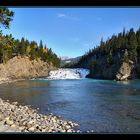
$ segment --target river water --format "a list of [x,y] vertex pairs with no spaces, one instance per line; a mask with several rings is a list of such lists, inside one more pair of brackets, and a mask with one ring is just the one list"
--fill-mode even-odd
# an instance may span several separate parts
[[21,104],[30,105],[34,108],[39,108],[39,112],[44,114],[51,113],[60,116],[65,119],[74,121],[80,125],[79,129],[83,131],[94,130],[94,132],[140,132],[140,81],[136,80],[137,81],[119,82],[108,80],[81,79],[56,80],[38,79],[34,80],[22,81],[8,84],[4,84],[0,85],[0,97],[4,99],[8,99],[11,101],[17,101]]

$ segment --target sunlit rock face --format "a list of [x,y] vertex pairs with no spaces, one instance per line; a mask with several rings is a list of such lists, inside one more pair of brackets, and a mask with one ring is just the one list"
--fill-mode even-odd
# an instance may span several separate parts
[[83,78],[87,77],[85,76],[89,74],[89,70],[87,69],[76,68],[74,69],[61,69],[50,71],[49,76],[48,75],[47,79],[79,79]]

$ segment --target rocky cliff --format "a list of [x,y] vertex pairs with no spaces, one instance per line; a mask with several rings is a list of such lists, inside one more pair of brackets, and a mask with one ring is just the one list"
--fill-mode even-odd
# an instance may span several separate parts
[[30,60],[30,58],[26,56],[22,57],[21,56],[17,56],[11,59],[5,64],[0,64],[0,80],[12,80],[23,79],[27,79],[41,77],[48,76],[48,72],[53,69],[55,69],[52,64],[50,64],[39,59],[37,60]]
[[116,74],[116,80],[125,80],[132,79],[136,77],[135,69],[135,65],[134,65],[133,61],[128,60],[130,61],[128,63],[124,62],[122,63],[117,73]]
[[112,64],[108,64],[107,61],[106,56],[100,58],[95,60],[96,59],[89,59],[87,63],[85,64],[89,64],[90,74],[86,77],[91,78],[104,79],[108,79],[112,80],[114,79],[119,80],[123,81],[121,80],[126,80],[130,79],[137,78],[137,76],[136,67],[137,67],[135,63],[134,65],[134,62],[128,59],[127,62],[123,61],[123,57],[116,54],[116,56],[115,54],[113,58],[113,62]]

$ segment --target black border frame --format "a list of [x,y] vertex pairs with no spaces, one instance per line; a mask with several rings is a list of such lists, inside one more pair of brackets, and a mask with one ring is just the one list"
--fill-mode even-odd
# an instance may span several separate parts
[[[133,1],[127,0],[77,0],[79,1],[73,0],[50,0],[0,0],[0,6],[13,7],[55,7],[88,7],[128,7],[135,7],[140,8],[140,1],[136,0],[131,0]],[[32,133],[34,134],[28,133],[0,133],[0,139],[3,140],[7,139],[14,140],[29,140],[33,139],[34,140],[49,139],[56,140],[60,139],[69,140],[79,140],[84,139],[88,140],[93,139],[111,139],[111,140],[115,138],[118,140],[121,138],[122,139],[132,139],[137,138],[135,139],[140,139],[140,133],[132,134],[110,133],[103,134],[101,133],[80,133],[74,134],[76,133],[71,134],[67,133],[59,133],[61,134],[55,133]]]
[[26,6],[51,6],[55,7],[62,6],[69,6],[67,7],[71,6],[75,7],[80,6],[138,6],[140,5],[140,1],[138,0],[130,0],[132,1],[128,0],[0,0],[0,6],[23,6],[21,7]]

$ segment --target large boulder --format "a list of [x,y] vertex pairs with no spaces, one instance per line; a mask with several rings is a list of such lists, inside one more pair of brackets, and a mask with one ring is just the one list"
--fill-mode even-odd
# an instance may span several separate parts
[[126,80],[127,80],[131,78],[133,73],[132,72],[134,68],[133,62],[131,61],[128,62],[130,63],[123,62],[121,66],[116,75],[116,80],[121,80],[119,81]]

